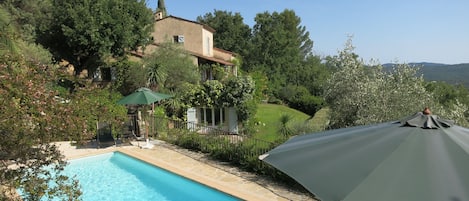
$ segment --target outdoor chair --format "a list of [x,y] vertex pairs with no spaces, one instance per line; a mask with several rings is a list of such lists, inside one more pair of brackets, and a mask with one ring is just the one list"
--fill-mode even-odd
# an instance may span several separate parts
[[103,122],[99,122],[98,125],[98,129],[96,139],[98,148],[103,148],[111,146],[116,144],[116,141],[113,136],[112,133],[111,125],[107,123]]

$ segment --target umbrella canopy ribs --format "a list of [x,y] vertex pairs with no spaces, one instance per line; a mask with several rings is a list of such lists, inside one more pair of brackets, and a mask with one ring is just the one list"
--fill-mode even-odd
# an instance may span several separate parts
[[323,132],[296,136],[258,158],[290,176],[323,201],[364,201],[369,200],[392,201],[399,200],[458,201],[469,200],[469,129],[455,125],[452,121],[439,118],[428,110],[411,116],[401,121],[331,130]]

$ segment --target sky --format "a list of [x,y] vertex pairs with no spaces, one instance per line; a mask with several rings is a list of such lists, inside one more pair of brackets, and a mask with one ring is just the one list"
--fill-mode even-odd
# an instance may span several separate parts
[[[216,10],[227,11],[240,14],[244,19],[244,23],[252,28],[255,23],[254,19],[256,14],[266,12],[281,12],[287,9],[293,10],[301,20],[301,25],[306,27],[314,44],[313,51],[315,55],[324,56],[337,55],[340,50],[344,49],[344,44],[351,35],[355,53],[367,62],[373,59],[383,64],[394,62],[400,63],[423,62],[429,62],[449,64],[469,63],[469,0],[328,0],[165,0],[166,9],[169,15],[195,21],[198,16],[203,16],[208,13],[212,13]],[[146,0],[148,7],[154,10],[157,6],[157,0]]]

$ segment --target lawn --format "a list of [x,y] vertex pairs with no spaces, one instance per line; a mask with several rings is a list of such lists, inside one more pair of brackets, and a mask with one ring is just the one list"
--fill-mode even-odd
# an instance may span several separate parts
[[314,132],[320,131],[325,129],[329,120],[329,115],[328,117],[329,110],[328,108],[324,108],[317,112],[314,117],[308,115],[297,110],[290,108],[286,106],[273,104],[259,104],[257,112],[255,117],[258,121],[257,132],[254,136],[255,138],[262,139],[268,141],[275,141],[279,136],[278,132],[280,123],[281,116],[285,114],[290,116],[292,118],[288,125],[289,126],[300,123],[305,123],[310,124],[313,133]]

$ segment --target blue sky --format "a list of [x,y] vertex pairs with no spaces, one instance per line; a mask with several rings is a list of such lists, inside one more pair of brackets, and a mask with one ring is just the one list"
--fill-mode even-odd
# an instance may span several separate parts
[[[356,48],[355,52],[366,61],[377,59],[380,63],[399,62],[430,62],[451,64],[462,63],[469,63],[469,0],[463,0],[330,0],[165,0],[167,11],[171,15],[191,20],[196,20],[197,16],[202,16],[215,10],[230,11],[234,13],[240,13],[245,23],[252,27],[255,23],[254,19],[257,14],[267,11],[271,13],[275,11],[281,12],[285,9],[291,9],[301,18],[303,26],[307,28],[314,43],[313,52],[317,55],[325,56],[330,55],[336,55],[338,51],[342,49],[349,35],[353,35],[353,44]],[[157,5],[157,0],[147,0],[148,7],[155,9]]]

